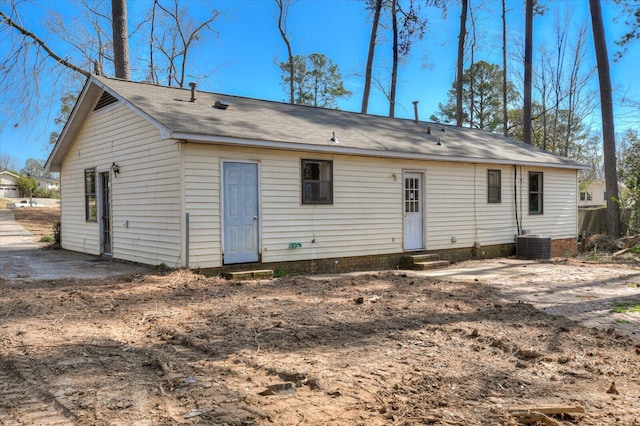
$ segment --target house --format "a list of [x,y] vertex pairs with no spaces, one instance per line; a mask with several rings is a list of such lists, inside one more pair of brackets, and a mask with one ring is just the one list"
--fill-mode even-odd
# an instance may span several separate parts
[[447,259],[513,254],[516,236],[525,231],[550,237],[554,256],[576,251],[577,207],[577,171],[586,166],[498,135],[472,129],[280,103],[198,91],[194,84],[190,90],[90,76],[73,111],[47,161],[46,168],[61,173],[62,198],[61,224],[62,248],[152,265],[165,264],[172,267],[217,268],[255,262],[271,267],[318,271],[395,266],[404,253],[433,252]]
[[20,176],[9,171],[5,170],[0,172],[0,197],[9,198],[15,198],[19,197],[18,184],[18,180]]
[[56,179],[44,177],[34,177],[36,181],[39,190],[51,190],[58,191],[60,190],[60,186],[58,180]]
[[[579,183],[579,190],[578,207],[583,208],[602,207],[606,206],[606,183],[604,179],[594,179],[596,180],[583,181]],[[627,189],[621,182],[618,186],[619,196],[623,197]]]

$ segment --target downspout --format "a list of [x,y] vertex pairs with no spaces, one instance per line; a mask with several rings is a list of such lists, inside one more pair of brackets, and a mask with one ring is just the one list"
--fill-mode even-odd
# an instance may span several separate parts
[[[474,175],[473,184],[474,188],[473,195],[473,200],[474,222],[474,249],[477,250],[480,246],[478,235],[478,231],[477,208],[477,165],[478,164],[474,163]],[[475,255],[477,256],[477,252]]]
[[190,213],[187,212],[186,215],[185,224],[186,238],[185,245],[186,243],[185,252],[185,268],[189,270],[189,257],[190,235]]
[[518,216],[518,212],[517,191],[517,167],[514,163],[513,167],[514,171],[514,203],[515,215],[517,230],[517,235],[521,235],[521,229]]

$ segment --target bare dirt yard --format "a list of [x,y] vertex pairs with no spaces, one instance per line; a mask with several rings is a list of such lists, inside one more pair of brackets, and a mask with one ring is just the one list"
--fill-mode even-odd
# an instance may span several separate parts
[[48,235],[53,235],[53,227],[55,223],[60,220],[60,207],[53,207],[49,208],[45,207],[37,208],[12,209],[15,219],[24,227],[35,235],[36,241],[40,241],[41,238]]
[[550,316],[524,303],[504,301],[494,289],[484,284],[411,276],[400,271],[330,277],[288,277],[250,282],[230,281],[180,270],[96,280],[0,281],[0,424],[158,425],[181,424],[233,425],[571,425],[640,425],[640,348],[627,336],[611,331],[586,328],[563,318]]

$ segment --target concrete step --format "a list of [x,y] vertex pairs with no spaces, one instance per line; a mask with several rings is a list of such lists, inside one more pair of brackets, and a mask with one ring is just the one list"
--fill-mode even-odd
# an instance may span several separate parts
[[229,272],[225,273],[225,278],[228,280],[236,279],[237,280],[263,279],[268,279],[273,278],[273,274],[274,274],[273,270],[255,270],[251,271],[237,271]]
[[420,262],[435,261],[440,259],[439,254],[435,253],[430,253],[428,254],[419,254],[404,256],[406,258],[410,259],[413,263]]
[[414,265],[417,263],[430,262],[439,260],[439,255],[436,253],[418,253],[416,254],[410,254],[402,256],[400,263],[400,267],[406,269],[414,269]]
[[417,262],[413,264],[413,268],[411,269],[418,270],[428,270],[444,268],[450,266],[450,261],[444,260],[434,260],[430,261],[422,262]]

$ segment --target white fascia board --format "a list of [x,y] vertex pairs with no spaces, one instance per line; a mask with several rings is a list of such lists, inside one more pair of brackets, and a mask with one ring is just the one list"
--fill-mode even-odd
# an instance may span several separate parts
[[591,166],[521,161],[517,161],[505,159],[492,159],[413,153],[344,147],[339,144],[325,145],[327,146],[284,142],[246,139],[218,136],[192,134],[173,132],[170,137],[174,139],[182,140],[188,143],[217,144],[246,147],[264,148],[338,154],[399,159],[440,161],[461,163],[494,164],[571,169],[589,169]]

